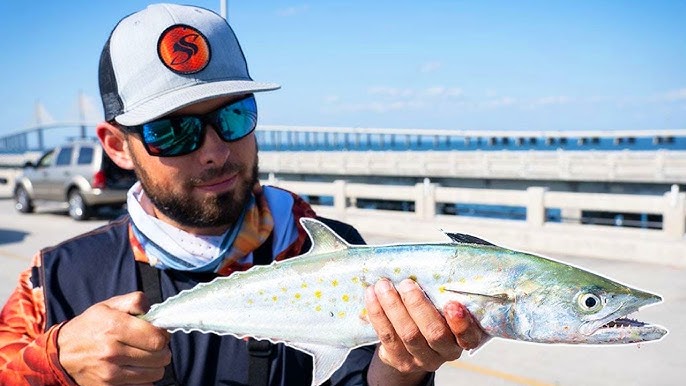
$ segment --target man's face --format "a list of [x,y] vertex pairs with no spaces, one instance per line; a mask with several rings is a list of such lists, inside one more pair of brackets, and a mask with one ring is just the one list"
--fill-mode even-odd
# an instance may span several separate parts
[[[156,207],[156,216],[192,233],[207,234],[218,234],[224,231],[239,218],[244,206],[248,202],[251,190],[257,182],[258,170],[257,147],[253,133],[235,142],[224,142],[210,126],[205,128],[203,145],[197,150],[189,154],[176,157],[156,157],[148,154],[138,136],[128,134],[127,141],[136,173],[147,195]],[[236,98],[221,98],[198,103],[179,110],[176,114],[204,114]]]

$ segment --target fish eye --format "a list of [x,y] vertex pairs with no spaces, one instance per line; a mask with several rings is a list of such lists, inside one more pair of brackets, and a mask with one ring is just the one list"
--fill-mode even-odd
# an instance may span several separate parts
[[599,310],[602,306],[602,302],[599,296],[592,293],[582,293],[578,298],[578,303],[582,310],[587,311],[591,311],[591,312]]

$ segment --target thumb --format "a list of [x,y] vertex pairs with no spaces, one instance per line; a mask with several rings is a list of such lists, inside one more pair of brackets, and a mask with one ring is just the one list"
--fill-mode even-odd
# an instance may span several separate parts
[[107,306],[113,309],[133,315],[138,315],[146,313],[150,307],[147,297],[141,291],[137,291],[126,294],[112,297],[102,302],[102,304]]

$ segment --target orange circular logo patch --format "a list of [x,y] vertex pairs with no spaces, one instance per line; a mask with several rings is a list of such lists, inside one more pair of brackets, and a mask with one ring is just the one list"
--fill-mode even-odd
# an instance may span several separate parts
[[174,72],[184,74],[190,74],[199,72],[206,67],[210,59],[210,47],[206,38],[201,32],[194,28],[186,25],[175,25],[165,30],[161,35],[158,42],[158,55],[165,66]]

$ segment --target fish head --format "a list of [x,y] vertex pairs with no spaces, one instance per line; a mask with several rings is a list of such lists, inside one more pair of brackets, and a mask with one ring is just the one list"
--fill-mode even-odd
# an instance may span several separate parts
[[661,339],[668,331],[662,327],[626,317],[647,305],[658,303],[663,300],[660,296],[626,286],[604,277],[570,266],[566,266],[561,270],[551,270],[539,276],[538,280],[543,283],[533,292],[516,294],[510,318],[511,327],[519,339],[536,342],[580,344],[616,344],[646,342]]

